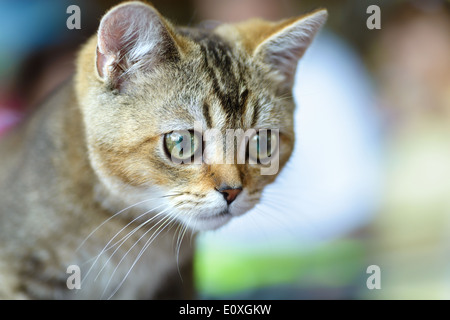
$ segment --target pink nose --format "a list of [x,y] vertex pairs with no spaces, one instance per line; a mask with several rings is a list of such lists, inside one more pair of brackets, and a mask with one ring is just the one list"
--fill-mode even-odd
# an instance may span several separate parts
[[242,188],[222,188],[218,190],[224,197],[228,204],[230,204],[235,200],[238,195],[242,190]]

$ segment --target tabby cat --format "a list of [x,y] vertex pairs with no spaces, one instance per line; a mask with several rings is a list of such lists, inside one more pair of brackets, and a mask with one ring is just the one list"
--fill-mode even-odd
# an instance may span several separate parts
[[[78,54],[76,74],[0,144],[0,299],[104,299],[192,298],[192,260],[195,241],[182,241],[186,234],[217,228],[255,206],[260,199],[263,188],[275,180],[277,174],[260,174],[264,158],[256,152],[261,161],[241,163],[225,163],[218,161],[182,163],[173,160],[178,158],[187,159],[200,152],[230,148],[215,140],[205,140],[198,131],[213,129],[223,133],[231,129],[277,130],[278,135],[266,134],[262,139],[257,132],[244,141],[265,141],[276,154],[279,170],[289,160],[294,143],[293,120],[294,105],[291,93],[297,63],[326,19],[328,13],[324,9],[304,16],[275,23],[256,19],[235,24],[221,24],[212,29],[176,27],[150,5],[140,2],[126,2],[111,9],[101,20],[98,33],[89,40]],[[189,148],[179,149],[182,140],[190,142]],[[214,159],[216,153],[210,152],[208,157]]]

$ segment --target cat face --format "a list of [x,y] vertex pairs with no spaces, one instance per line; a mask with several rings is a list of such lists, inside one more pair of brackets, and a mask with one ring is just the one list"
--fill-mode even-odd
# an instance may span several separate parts
[[211,30],[176,28],[169,24],[153,7],[137,2],[131,2],[114,8],[102,19],[97,37],[86,46],[80,56],[82,67],[78,70],[77,87],[84,117],[91,163],[101,183],[109,192],[129,206],[135,205],[145,211],[196,230],[214,229],[221,226],[233,217],[241,215],[257,204],[265,186],[273,181],[290,157],[294,143],[293,120],[294,104],[290,93],[297,62],[326,17],[325,10],[312,15],[275,24],[257,20],[234,25],[223,25]]

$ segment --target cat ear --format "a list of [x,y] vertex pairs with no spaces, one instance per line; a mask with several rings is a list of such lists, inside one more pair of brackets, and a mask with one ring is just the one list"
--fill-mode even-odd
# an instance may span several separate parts
[[98,74],[102,80],[107,81],[113,88],[121,90],[132,75],[139,71],[151,70],[157,64],[177,57],[178,52],[174,41],[169,30],[169,27],[160,14],[152,7],[146,4],[139,2],[127,2],[127,3],[119,5],[110,10],[101,20],[97,36],[98,39],[96,57],[96,65]]
[[261,42],[255,49],[254,56],[262,60],[281,76],[280,81],[285,84],[290,90],[292,87],[296,69],[298,62],[328,17],[328,12],[324,9],[302,17],[282,22],[275,27],[275,32]]

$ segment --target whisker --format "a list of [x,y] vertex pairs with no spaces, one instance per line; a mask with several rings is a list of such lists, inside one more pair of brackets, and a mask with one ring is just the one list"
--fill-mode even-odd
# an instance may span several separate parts
[[[139,238],[123,255],[109,277],[109,278],[102,293],[101,300],[105,296],[107,289],[109,286],[118,268],[121,263],[132,249],[133,249],[135,245],[137,245],[144,236],[149,232],[157,225],[162,221],[158,221],[155,225],[151,225],[149,229],[142,235]],[[144,223],[139,227],[143,227],[146,223]],[[113,295],[112,293],[108,299],[110,299]],[[118,291],[116,290],[115,289],[114,294]]]
[[[101,255],[113,248],[119,243],[126,237],[129,235],[131,236],[130,233],[134,231],[132,231],[125,236],[120,240],[113,244],[112,246],[108,247],[108,246],[120,233],[137,220],[146,215],[159,208],[164,205],[160,205],[147,211],[134,219],[131,221],[116,233],[108,242],[97,256],[87,261],[90,261],[95,258],[95,259],[91,266],[85,275],[83,279],[81,285],[85,281],[95,265],[99,259]],[[99,275],[111,258],[115,251],[114,251],[110,258],[108,259],[98,274],[95,278],[94,280],[95,282]],[[158,216],[157,214],[156,216],[152,218],[152,219]]]
[[[284,202],[283,202],[281,198],[276,199],[278,198],[271,196],[273,197],[266,197],[262,200],[261,204],[265,204],[269,206],[272,205],[279,211],[280,208],[285,208],[286,212],[291,213],[298,209],[288,205]],[[315,225],[314,220],[308,210],[301,210],[300,214],[296,216],[301,217],[302,217],[303,220],[308,222],[311,226],[317,229],[318,229],[317,225]]]
[[181,228],[178,230],[181,232],[178,232],[176,248],[176,259],[178,272],[181,279],[181,274],[179,266],[179,256],[183,239],[190,223],[192,219],[192,216],[190,216],[188,221],[181,224]]
[[[291,224],[292,215],[285,215],[287,216],[279,215],[274,215],[275,211],[268,211],[262,210],[263,206],[257,206],[256,209],[270,216],[272,220],[277,220],[284,230],[289,230],[290,233],[293,228],[288,228]],[[321,228],[317,224],[316,220],[312,218],[311,214],[306,210],[302,210],[300,215],[295,215],[300,218],[302,223],[306,226],[311,229],[322,238],[324,235],[320,232]],[[280,208],[285,208],[287,213],[291,213],[295,209],[287,205],[281,201],[279,203],[277,200],[266,197],[261,204],[272,205],[275,207],[277,212],[280,212]],[[285,220],[281,218],[286,217]]]
[[[107,248],[110,243],[124,230],[129,226],[142,217],[154,211],[163,206],[164,205],[160,205],[156,207],[151,209],[140,215],[131,221],[122,228],[116,233],[114,237],[112,237],[106,245],[105,244],[104,251],[106,247],[107,249],[105,250],[108,250],[112,248],[118,244],[124,237],[120,240],[118,241],[108,248]],[[149,219],[152,220],[158,216],[160,215],[158,214],[153,217]],[[101,255],[103,251],[98,254]]]
[[156,200],[159,198],[151,198],[153,199],[148,199],[138,202],[123,209],[111,216],[102,223],[91,232],[81,243],[78,247],[77,246],[76,252],[78,252],[87,240],[100,228],[106,223],[110,221],[110,220],[124,212],[136,206],[149,201]]
[[179,196],[185,194],[183,193],[178,193],[174,194],[166,195],[162,196],[162,198],[170,197],[174,197]]
[[306,196],[308,195],[300,194],[300,195],[296,193],[295,195],[293,194],[279,193],[273,192],[271,193],[266,194],[261,198],[266,199],[271,199],[275,200],[280,201],[280,204],[284,204],[285,206],[285,200],[287,196],[292,197],[296,197],[297,201],[307,205],[314,206],[318,206],[323,204],[318,200],[314,201],[311,199]]
[[[145,251],[162,231],[168,226],[167,220],[171,217],[171,213],[168,213],[166,218],[162,223],[155,231],[152,235],[146,242],[135,259],[133,263],[126,274],[108,298],[108,300],[112,298],[120,288],[123,284],[127,278],[133,268]],[[111,280],[118,267],[134,246],[136,246],[139,241],[150,231],[156,226],[159,222],[144,233],[135,243],[125,254],[119,262],[111,276],[102,295],[106,292],[106,288],[108,287]],[[173,221],[177,216],[175,214],[169,222]]]
[[[112,259],[115,254],[126,241],[131,237],[140,229],[147,224],[154,220],[160,216],[165,212],[163,211],[152,217],[153,218],[148,219],[133,229],[126,235],[119,240],[110,247],[111,248],[112,248],[117,245],[119,245],[117,247],[110,256],[104,264],[103,266],[98,273],[94,281],[96,281],[100,274],[104,269],[107,265],[110,260]],[[117,233],[115,237],[123,230],[125,229],[125,227],[118,233]],[[146,213],[147,214],[152,211],[152,210]],[[112,240],[111,238],[110,243]]]
[[263,214],[266,218],[270,218],[274,223],[278,224],[278,227],[283,230],[284,229],[287,227],[286,223],[287,223],[286,219],[284,222],[282,219],[281,220],[279,215],[275,215],[273,211],[268,211],[262,208],[264,207],[261,206],[255,206],[255,210],[256,210]]
[[[185,223],[179,223],[177,227],[174,234],[172,241],[172,244],[175,248],[178,243],[178,239],[179,233],[180,233],[182,228],[184,224]],[[176,244],[175,242],[175,238],[177,238]]]

